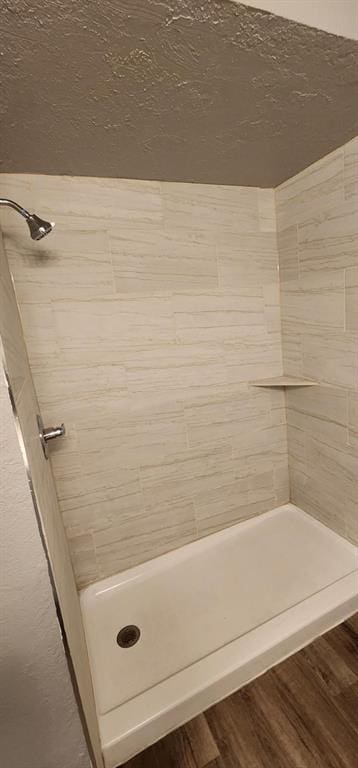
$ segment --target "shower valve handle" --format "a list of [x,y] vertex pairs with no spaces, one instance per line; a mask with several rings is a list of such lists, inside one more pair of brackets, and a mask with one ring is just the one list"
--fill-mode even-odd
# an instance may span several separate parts
[[40,415],[37,415],[37,423],[39,431],[39,435],[44,454],[46,459],[49,459],[48,442],[54,439],[65,435],[65,427],[64,423],[56,427],[51,427],[45,428],[42,419]]

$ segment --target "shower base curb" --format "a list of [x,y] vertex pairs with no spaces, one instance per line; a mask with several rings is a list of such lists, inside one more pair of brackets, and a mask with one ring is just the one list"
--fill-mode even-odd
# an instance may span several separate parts
[[358,570],[354,570],[335,582],[214,652],[99,717],[99,724],[103,754],[106,768],[115,768],[167,734],[274,666],[347,618],[358,610]]

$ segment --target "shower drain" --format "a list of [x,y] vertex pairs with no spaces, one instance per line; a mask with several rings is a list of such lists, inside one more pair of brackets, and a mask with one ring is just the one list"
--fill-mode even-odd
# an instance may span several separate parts
[[122,648],[129,648],[136,644],[140,637],[140,629],[135,625],[126,625],[118,632],[117,637],[117,644]]

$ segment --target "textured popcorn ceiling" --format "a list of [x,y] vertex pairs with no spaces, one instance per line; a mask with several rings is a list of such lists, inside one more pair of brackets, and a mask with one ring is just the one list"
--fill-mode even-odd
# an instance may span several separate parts
[[221,0],[75,0],[3,0],[1,7],[0,69],[1,171],[157,179],[273,187],[351,138],[358,130],[358,43],[250,7]]

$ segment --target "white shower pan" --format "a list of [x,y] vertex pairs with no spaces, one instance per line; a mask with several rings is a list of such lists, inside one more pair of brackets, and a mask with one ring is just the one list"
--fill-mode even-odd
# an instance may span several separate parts
[[[81,592],[81,602],[93,680],[105,768],[114,768],[166,734],[240,687],[358,610],[358,549],[292,504],[287,504],[263,515],[241,523],[90,586]],[[130,624],[140,629],[140,638],[133,646],[122,648],[116,643],[119,631]],[[127,638],[130,642],[136,636],[129,631]]]

